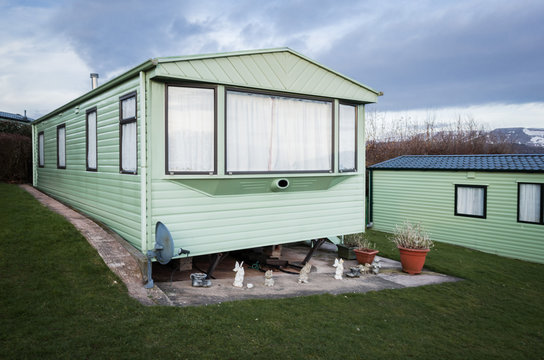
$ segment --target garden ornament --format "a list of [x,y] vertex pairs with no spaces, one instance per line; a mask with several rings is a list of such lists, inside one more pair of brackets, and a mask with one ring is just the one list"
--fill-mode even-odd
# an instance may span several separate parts
[[274,286],[275,280],[274,282],[273,275],[273,271],[271,270],[269,270],[265,272],[265,279],[264,284],[265,286],[270,287]]
[[299,274],[298,284],[299,283],[307,283],[308,281],[308,276],[310,272],[312,266],[309,262],[304,265]]
[[381,268],[381,263],[379,259],[375,259],[371,265],[372,267],[372,273],[375,275],[377,275],[379,272]]
[[243,261],[239,264],[237,261],[235,264],[235,268],[232,270],[236,272],[235,277],[233,284],[234,287],[237,287],[242,288],[243,286],[244,276],[245,272],[243,266]]
[[335,275],[334,278],[338,280],[342,280],[342,277],[344,269],[344,264],[343,266],[344,260],[342,259],[335,259],[335,261],[333,267],[337,268],[336,269]]
[[190,277],[192,281],[192,286],[195,287],[210,287],[211,285],[211,280],[207,278],[207,274],[203,273],[194,273],[190,275]]

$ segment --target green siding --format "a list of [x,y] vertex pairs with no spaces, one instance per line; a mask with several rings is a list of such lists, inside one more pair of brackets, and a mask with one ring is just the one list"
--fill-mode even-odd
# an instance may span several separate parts
[[[544,225],[517,223],[517,182],[544,183],[544,174],[533,173],[443,171],[387,171],[373,170],[373,196],[372,200],[374,228],[381,231],[393,232],[396,224],[402,223],[405,219],[414,222],[421,221],[434,240],[460,245],[495,254],[537,262],[544,263]],[[454,215],[454,194],[455,184],[487,185],[487,214],[486,219]]]
[[155,76],[160,77],[175,78],[208,82],[234,86],[239,86],[312,95],[317,96],[352,100],[360,102],[377,102],[377,94],[351,81],[312,62],[289,51],[279,52],[190,60],[160,63],[157,67]]
[[[75,208],[106,224],[135,246],[140,248],[140,175],[119,174],[119,96],[138,90],[139,82],[137,77],[123,84],[86,101],[35,125],[35,132],[44,131],[45,147],[45,168],[37,168],[37,188]],[[98,172],[86,171],[86,110],[97,106],[97,146]],[[56,126],[62,123],[66,124],[66,169],[56,169]],[[139,96],[136,110],[140,111]]]
[[[163,222],[171,232],[176,246],[190,250],[192,256],[231,250],[292,242],[364,231],[364,172],[352,174],[292,174],[224,175],[224,86],[218,86],[217,126],[217,139],[218,175],[165,175],[165,93],[164,84],[152,81],[150,85],[149,99],[150,103],[148,134],[152,146],[147,147],[151,179],[151,194],[148,214],[153,225],[158,221]],[[364,106],[359,106],[358,128],[359,146],[358,169],[364,169],[364,121]],[[290,178],[291,184],[287,191],[273,192],[269,186],[262,186],[263,182],[269,183],[278,178]],[[319,187],[322,182],[324,177],[330,185]],[[152,246],[153,235],[148,240],[148,247]],[[297,186],[301,187],[301,191],[294,191]],[[322,189],[312,191],[313,187]]]

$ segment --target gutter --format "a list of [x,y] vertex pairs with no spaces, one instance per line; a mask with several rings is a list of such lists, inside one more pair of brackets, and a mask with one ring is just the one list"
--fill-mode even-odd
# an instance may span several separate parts
[[36,124],[65,111],[91,98],[112,88],[125,81],[138,75],[142,71],[146,71],[157,66],[158,62],[157,59],[151,59],[120,75],[100,86],[88,92],[64,105],[37,119],[32,122],[32,124]]

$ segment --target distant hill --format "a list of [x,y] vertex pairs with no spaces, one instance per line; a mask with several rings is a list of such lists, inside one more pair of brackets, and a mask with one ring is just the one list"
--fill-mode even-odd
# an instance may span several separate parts
[[516,147],[520,150],[526,149],[527,151],[531,151],[539,153],[544,153],[544,128],[526,128],[518,127],[516,128],[500,128],[492,130],[489,134],[498,138],[517,145]]

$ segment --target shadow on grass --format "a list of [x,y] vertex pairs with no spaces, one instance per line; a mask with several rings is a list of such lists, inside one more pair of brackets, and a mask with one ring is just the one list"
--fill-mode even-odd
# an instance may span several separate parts
[[[537,357],[544,353],[542,320],[544,316],[542,272],[544,265],[508,259],[446,244],[437,244],[427,258],[426,266],[431,270],[460,277],[467,281],[398,290],[387,290],[362,294],[325,295],[277,300],[253,300],[194,308],[144,307],[129,297],[123,283],[113,275],[92,248],[70,223],[42,206],[25,192],[13,185],[0,184],[0,320],[0,353],[2,358],[183,358],[239,358],[244,357],[301,359],[299,358],[350,359],[379,357],[386,358],[501,358],[516,359]],[[370,231],[369,235],[384,256],[398,259],[398,254],[384,233]]]

